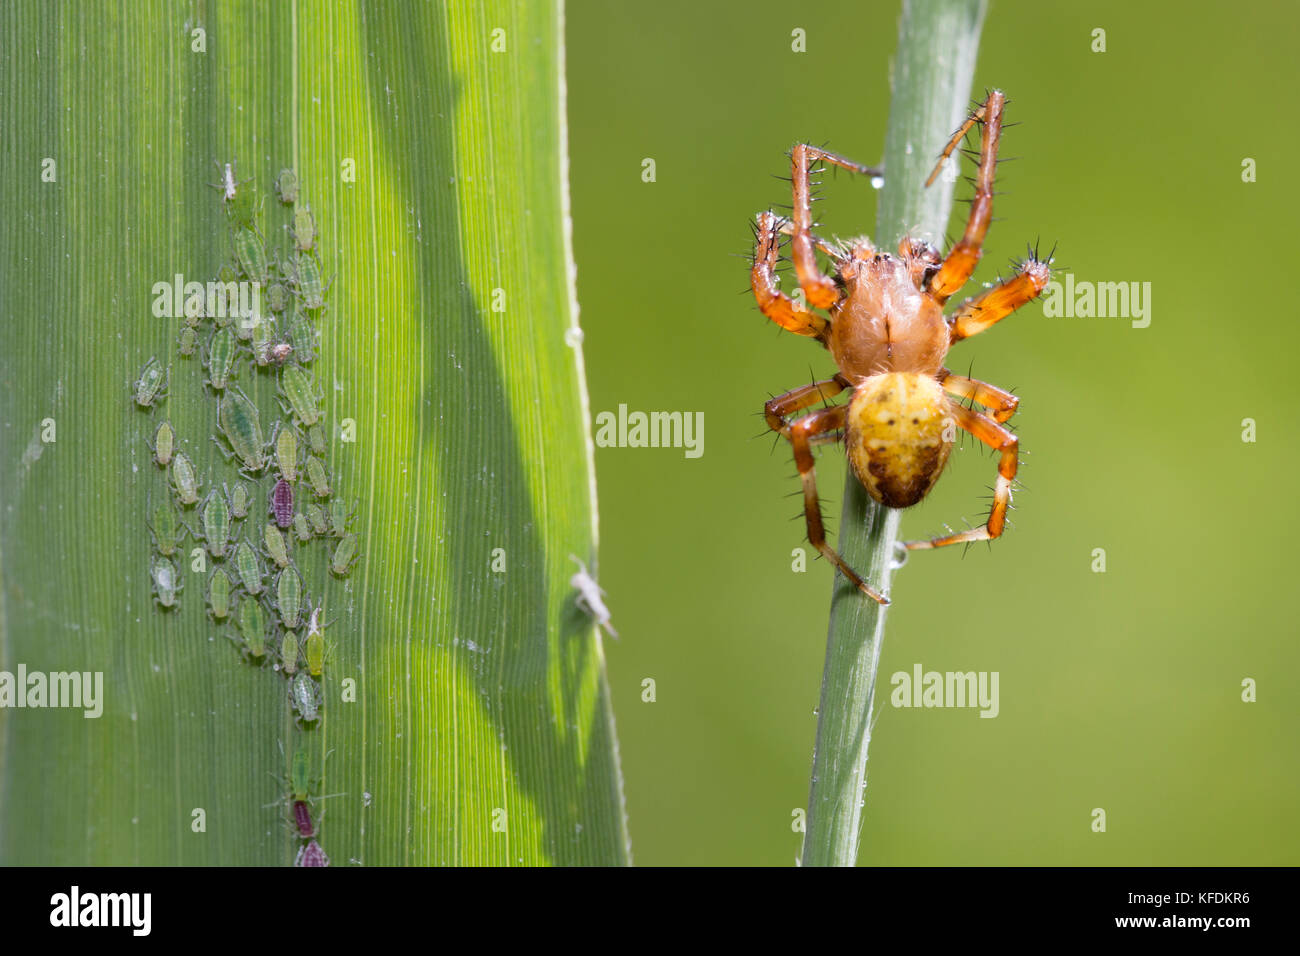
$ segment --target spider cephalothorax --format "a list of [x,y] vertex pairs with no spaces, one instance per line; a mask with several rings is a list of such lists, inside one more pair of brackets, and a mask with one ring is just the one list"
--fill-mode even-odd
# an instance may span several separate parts
[[[816,489],[811,445],[842,437],[853,472],[876,501],[900,509],[921,502],[944,469],[958,427],[1001,453],[993,503],[985,526],[937,538],[906,543],[911,550],[995,538],[1003,532],[1018,460],[1017,438],[1003,425],[1017,409],[1018,398],[997,387],[951,373],[941,364],[951,344],[983,331],[1041,293],[1050,279],[1049,263],[1031,255],[1012,278],[961,304],[950,317],[943,314],[944,303],[968,281],[978,262],[991,215],[994,174],[1005,96],[995,89],[971,115],[946,146],[927,187],[963,137],[976,123],[983,127],[976,190],[964,235],[944,258],[930,243],[904,237],[895,256],[878,250],[864,237],[835,247],[811,234],[810,168],[821,162],[873,175],[880,172],[810,145],[797,145],[792,152],[794,206],[788,223],[769,212],[760,214],[751,283],[761,311],[784,328],[821,341],[840,369],[833,378],[792,390],[765,403],[768,426],[790,439],[803,484],[809,541],[861,590],[883,604],[888,600],[867,585],[826,542]],[[795,303],[778,290],[775,271],[781,234],[789,234],[795,271],[808,305],[829,311],[829,320]],[[793,414],[849,388],[850,401],[795,418]],[[818,248],[833,261],[835,277],[822,274],[815,259]],[[984,407],[984,413],[950,399],[949,394]]]

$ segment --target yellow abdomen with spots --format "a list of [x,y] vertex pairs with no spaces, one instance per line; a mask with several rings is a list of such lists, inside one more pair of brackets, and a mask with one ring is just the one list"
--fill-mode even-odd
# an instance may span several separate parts
[[874,499],[889,507],[906,508],[922,500],[939,477],[947,461],[956,429],[942,388],[933,376],[915,373],[892,373],[869,376],[856,388],[848,408],[845,433],[848,458],[857,477]]

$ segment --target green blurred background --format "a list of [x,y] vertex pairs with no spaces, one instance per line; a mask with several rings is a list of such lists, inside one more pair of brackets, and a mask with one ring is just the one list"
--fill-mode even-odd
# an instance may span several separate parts
[[[1288,166],[1300,148],[1285,93],[1296,88],[1297,9],[1286,5],[1092,3],[1085,9],[993,0],[973,89],[1004,88],[1011,102],[1000,194],[979,282],[1040,236],[1077,280],[1151,282],[1151,326],[1135,330],[1125,318],[1046,318],[1037,303],[953,351],[948,366],[1017,391],[1023,460],[1014,529],[993,546],[916,555],[897,577],[880,671],[999,671],[1001,714],[989,721],[972,710],[892,709],[883,683],[871,752],[862,863],[884,864],[1297,864],[1297,651],[1292,594],[1296,412],[1289,376],[1298,334],[1284,290],[1297,192]],[[872,163],[882,150],[899,5],[827,1],[793,13],[787,4],[606,4],[575,0],[568,7],[568,89],[575,244],[593,409],[704,411],[705,456],[690,461],[675,449],[598,449],[602,582],[622,638],[609,652],[635,858],[639,864],[792,864],[800,847],[791,812],[806,805],[832,573],[825,561],[793,574],[791,550],[805,545],[789,449],[759,436],[765,398],[833,371],[826,352],[764,320],[745,289],[753,213],[789,201],[786,149],[805,139]],[[966,441],[933,494],[903,519],[909,539],[980,518],[996,461]],[[842,176],[827,183],[823,233],[874,233],[875,197],[866,181]],[[819,481],[830,516],[838,516],[845,467],[833,446],[820,454]],[[1258,161],[1258,182],[1242,183],[1243,158]],[[1241,702],[1243,678],[1258,682],[1257,703]],[[806,30],[807,53],[791,52],[792,29]],[[643,158],[655,159],[657,182],[641,182]],[[1242,442],[1242,419],[1255,419],[1258,441]],[[1092,832],[1092,809],[1106,810],[1106,833]],[[1107,572],[1093,573],[1093,549],[1105,548]],[[1106,30],[1106,53],[1092,52],[1094,28]],[[643,679],[656,680],[656,702],[642,702]]]

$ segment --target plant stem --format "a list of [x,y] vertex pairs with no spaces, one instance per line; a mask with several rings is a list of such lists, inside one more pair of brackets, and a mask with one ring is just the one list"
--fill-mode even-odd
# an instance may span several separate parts
[[[880,195],[876,241],[879,248],[890,251],[904,234],[941,244],[951,208],[954,184],[941,175],[928,190],[923,185],[946,141],[966,116],[986,0],[903,0],[884,159],[885,184]],[[802,866],[853,866],[857,862],[875,686],[887,610],[837,576],[834,584]],[[841,555],[874,587],[888,594],[895,565],[896,541],[901,512],[876,504],[850,470],[847,479],[838,543]]]

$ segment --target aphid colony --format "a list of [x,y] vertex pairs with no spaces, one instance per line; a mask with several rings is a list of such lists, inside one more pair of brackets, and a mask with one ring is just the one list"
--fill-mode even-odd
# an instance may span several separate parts
[[[243,659],[254,666],[268,665],[284,678],[282,694],[301,732],[319,726],[326,697],[321,689],[329,654],[322,601],[311,594],[298,561],[312,541],[319,541],[324,553],[311,566],[344,579],[360,556],[359,539],[350,529],[356,506],[335,495],[320,391],[309,369],[318,349],[317,323],[325,309],[328,287],[316,259],[319,235],[313,212],[301,200],[296,172],[283,169],[274,183],[280,204],[292,207],[283,229],[290,247],[285,257],[268,248],[259,224],[266,210],[230,164],[218,164],[220,200],[229,220],[232,255],[219,269],[217,287],[231,308],[186,308],[177,342],[179,368],[150,356],[130,389],[133,405],[149,415],[166,400],[175,373],[210,399],[215,432],[209,436],[233,472],[224,476],[201,470],[208,435],[183,435],[169,419],[151,424],[145,438],[161,476],[150,494],[148,526],[155,546],[148,570],[155,602],[163,613],[178,610],[187,574],[206,567],[202,591],[210,623],[235,643]],[[329,865],[317,841],[309,810],[307,750],[295,748],[290,806],[298,836],[309,841],[300,848],[296,865]],[[241,313],[234,305],[239,282],[253,284],[252,308]],[[263,420],[271,385],[282,417]],[[193,562],[186,562],[185,538],[190,537]]]

